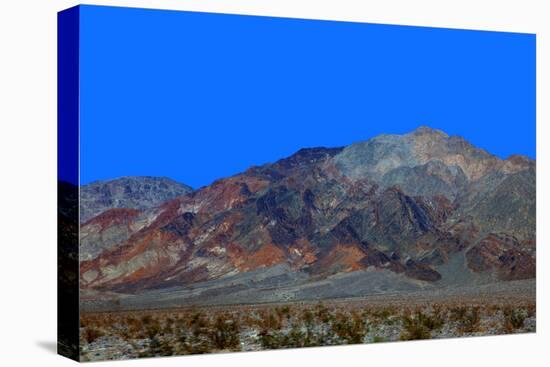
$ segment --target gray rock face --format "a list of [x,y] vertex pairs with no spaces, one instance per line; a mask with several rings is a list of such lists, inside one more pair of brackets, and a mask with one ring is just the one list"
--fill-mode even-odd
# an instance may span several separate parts
[[387,187],[398,186],[405,192],[413,196],[424,196],[443,195],[450,199],[455,198],[459,192],[465,188],[467,183],[467,178],[462,170],[459,166],[446,166],[442,161],[434,160],[425,164],[412,167],[406,166],[396,168],[383,175],[380,181],[382,187],[387,188]]
[[[449,136],[441,131],[427,127],[421,127],[405,135],[381,135],[366,141],[350,145],[334,158],[335,164],[345,175],[354,179],[360,179],[366,177],[383,177],[395,169],[413,168],[436,163],[431,171],[430,175],[440,179],[445,182],[451,182],[463,175],[470,181],[477,180],[491,170],[501,165],[501,160],[481,149],[475,147],[460,137],[456,136]],[[386,185],[392,185],[391,177],[386,177]],[[399,182],[400,175],[395,175]]]
[[192,191],[192,188],[184,184],[179,183],[171,179],[163,177],[133,176],[129,177],[123,177],[106,181],[97,181],[80,187],[80,222],[83,223],[109,209],[119,208],[146,209],[157,205],[163,202],[188,193]]
[[498,174],[487,178],[469,188],[469,195],[462,202],[460,212],[469,214],[485,233],[498,232],[510,233],[521,239],[535,241],[536,223],[536,175],[534,167],[511,174]]

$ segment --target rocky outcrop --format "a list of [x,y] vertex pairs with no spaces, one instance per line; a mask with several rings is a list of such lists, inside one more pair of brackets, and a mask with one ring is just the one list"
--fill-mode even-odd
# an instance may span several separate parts
[[534,250],[530,245],[526,246],[519,243],[517,239],[511,236],[502,234],[490,234],[466,252],[466,256],[469,266],[473,271],[480,272],[494,271],[498,277],[503,280],[514,280],[534,278],[536,274],[536,262],[534,256]]
[[123,208],[144,209],[156,206],[161,203],[192,191],[191,187],[163,177],[131,176],[105,181],[97,181],[80,187],[80,222],[83,223],[109,209],[116,208]]

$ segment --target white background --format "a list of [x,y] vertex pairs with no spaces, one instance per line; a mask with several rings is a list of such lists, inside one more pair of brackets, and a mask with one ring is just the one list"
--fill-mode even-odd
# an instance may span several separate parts
[[[56,11],[78,4],[72,1],[54,0],[3,0],[0,4],[0,159],[0,366],[64,366],[76,363],[55,355],[56,323]],[[327,347],[296,350],[166,358],[103,363],[102,365],[127,366],[274,366],[314,365],[318,366],[351,365],[371,366],[400,364],[430,366],[489,366],[548,365],[550,340],[548,288],[548,237],[549,177],[546,168],[549,154],[548,99],[549,36],[547,1],[470,0],[452,1],[439,0],[331,1],[282,0],[170,1],[99,1],[89,0],[95,4],[115,5],[325,19],[537,33],[537,151],[538,305],[538,331],[536,335],[507,336],[338,347]]]

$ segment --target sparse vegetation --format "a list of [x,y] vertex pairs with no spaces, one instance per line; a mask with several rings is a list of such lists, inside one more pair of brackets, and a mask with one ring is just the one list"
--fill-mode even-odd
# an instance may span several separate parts
[[353,344],[362,343],[367,330],[365,322],[362,316],[354,312],[350,314],[346,314],[338,312],[335,317],[332,323],[332,329],[335,334],[346,344]]
[[516,309],[510,306],[507,306],[502,310],[504,319],[504,326],[503,328],[505,333],[511,333],[518,329],[523,327],[526,319],[528,315],[528,310]]
[[443,320],[437,316],[431,316],[419,310],[417,310],[414,315],[404,315],[402,319],[403,331],[400,337],[401,340],[409,340],[428,339],[432,337],[432,331],[441,328],[443,325]]
[[[198,311],[194,309],[83,314],[81,320],[81,339],[86,360],[94,360],[97,352],[110,353],[103,343],[117,346],[131,357],[143,357],[194,354],[227,351],[273,349],[370,342],[374,343],[390,341],[424,339],[468,335],[488,330],[510,333],[533,331],[536,310],[533,304],[517,305],[445,305],[437,304],[417,306],[371,305],[367,306],[357,305],[316,303],[275,306],[241,306]],[[100,359],[110,359],[103,355]]]
[[451,309],[451,319],[457,323],[458,323],[458,331],[462,333],[472,333],[480,331],[480,324],[481,320],[480,307],[477,306],[473,307],[466,307],[462,306]]
[[219,350],[238,350],[240,346],[239,331],[240,333],[238,320],[232,318],[226,314],[217,316],[211,331],[210,333],[210,337],[214,347]]

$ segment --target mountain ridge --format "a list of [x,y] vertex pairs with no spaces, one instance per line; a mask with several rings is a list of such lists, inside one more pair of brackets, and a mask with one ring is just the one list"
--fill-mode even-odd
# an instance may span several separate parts
[[155,206],[165,201],[187,193],[192,192],[192,188],[167,177],[143,176],[124,176],[107,180],[97,180],[80,186],[80,221],[83,223],[109,209],[116,208],[122,208],[143,209]]
[[502,281],[531,278],[535,275],[535,161],[516,155],[503,160],[475,147],[464,140],[426,126],[407,134],[380,136],[342,148],[306,148],[276,162],[250,168],[242,173],[219,180],[210,185],[163,202],[157,206],[129,212],[109,210],[81,225],[81,289],[139,294],[154,289],[185,287],[234,275],[285,264],[308,279],[322,279],[333,275],[367,271],[390,272],[404,279],[429,284],[451,281],[437,269],[457,261],[474,278]]

